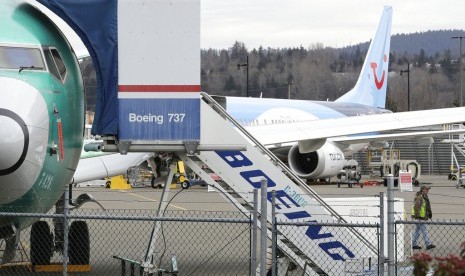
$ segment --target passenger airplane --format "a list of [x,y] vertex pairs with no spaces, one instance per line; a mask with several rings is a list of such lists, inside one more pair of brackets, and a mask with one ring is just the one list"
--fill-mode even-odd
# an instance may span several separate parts
[[[427,111],[403,113],[393,113],[385,108],[392,13],[392,7],[385,7],[378,27],[369,49],[356,86],[334,102],[324,101],[313,101],[255,98],[226,97],[218,96],[214,97],[235,119],[243,125],[262,143],[271,149],[279,157],[288,163],[291,169],[304,179],[325,179],[336,175],[346,163],[345,157],[370,145],[377,147],[386,144],[386,140],[401,139],[442,134],[446,132],[438,131],[392,134],[374,134],[372,132],[455,122],[465,120],[459,116],[448,116],[441,121],[431,121],[428,117],[437,117],[444,114],[457,114],[456,110],[444,109],[437,111]],[[127,158],[114,154],[92,159],[86,158],[79,163],[74,179],[75,183],[87,180],[112,176],[117,172],[124,173],[128,167],[140,161],[136,152]],[[378,119],[372,115],[389,115],[395,116],[394,124]],[[404,117],[413,116],[420,113],[420,119],[409,125],[403,123]],[[379,126],[361,127],[373,119],[384,123]],[[310,129],[304,133],[297,133],[296,129],[301,130]],[[317,124],[326,128],[317,131]],[[110,173],[109,168],[114,168],[115,173]],[[352,120],[344,124],[348,119]]]
[[[2,0],[0,4],[0,21],[2,25],[0,36],[0,120],[2,131],[0,138],[0,192],[0,212],[48,212],[57,202],[57,206],[64,204],[62,196],[76,169],[81,153],[83,137],[84,100],[82,80],[75,55],[66,39],[53,22],[31,5],[14,0]],[[290,165],[304,176],[319,178],[338,170],[344,159],[343,153],[349,146],[341,147],[343,138],[326,142],[326,138],[356,133],[353,128],[336,126],[339,122],[346,123],[344,116],[383,113],[386,89],[391,9],[386,8],[378,32],[370,48],[367,59],[356,87],[334,103],[311,103],[293,100],[293,106],[285,105],[285,109],[278,109],[278,100],[225,98],[227,107],[237,118],[250,121],[249,130],[266,144],[276,146],[298,142],[301,151],[297,152],[297,144],[289,148]],[[57,224],[53,235],[47,222],[16,216],[0,216],[0,238],[6,240],[6,247],[0,262],[4,263],[13,259],[21,230],[31,226],[31,260],[33,265],[49,263],[53,252],[62,250],[63,234],[62,228]],[[71,264],[89,263],[89,232],[86,224],[80,220],[71,223],[70,232],[69,256]],[[318,118],[338,118],[328,135],[313,136],[307,121],[302,122],[301,118],[312,120]],[[254,110],[252,116],[241,116],[235,104],[246,104],[255,108],[255,104],[266,104],[267,109],[255,109],[261,111],[261,118]],[[275,115],[276,110],[299,116],[298,123],[263,125],[257,124],[264,120],[295,121],[294,117],[282,118]],[[456,122],[456,118],[444,117],[444,120],[427,120],[410,126],[416,126]],[[365,132],[383,130],[374,126],[360,131]],[[322,111],[316,116],[311,116],[308,109]],[[313,122],[329,125],[325,119]],[[366,115],[367,120],[377,115]],[[318,156],[317,161],[311,160],[312,156]]]
[[[0,212],[46,213],[56,204],[63,204],[62,196],[72,178],[80,158],[83,139],[84,117],[84,92],[82,78],[76,57],[64,35],[49,18],[30,4],[13,0],[2,0],[0,4],[0,20],[1,24],[0,41],[0,125],[2,130],[0,137]],[[31,261],[33,265],[49,263],[53,252],[63,250],[63,228],[55,225],[55,235],[53,235],[47,222],[19,216],[0,217],[0,238],[6,240],[6,246],[1,259],[1,264],[13,260],[21,229],[25,229],[32,224],[31,237]],[[76,221],[71,224],[69,234],[70,239],[69,254],[71,264],[88,263],[89,255],[89,234],[86,222]]]
[[[446,122],[465,121],[465,117],[455,116],[453,109],[445,109],[434,111],[421,111],[415,114],[423,114],[414,122],[406,125],[402,122],[416,112],[402,113],[393,113],[385,109],[386,93],[389,58],[392,11],[392,7],[385,7],[378,27],[369,49],[359,77],[354,88],[333,102],[256,98],[223,97],[219,96],[214,97],[237,121],[244,125],[249,132],[263,144],[271,149],[281,159],[287,160],[289,167],[301,177],[308,179],[323,179],[333,177],[342,169],[346,162],[344,157],[367,147],[370,144],[376,147],[386,143],[386,139],[396,139],[436,135],[439,132],[433,132],[393,134],[373,134],[373,132],[439,124]],[[447,119],[441,121],[430,118],[436,116],[443,116],[448,114]],[[370,120],[386,126],[367,126]],[[394,124],[381,119],[387,117],[391,120],[395,115]]]

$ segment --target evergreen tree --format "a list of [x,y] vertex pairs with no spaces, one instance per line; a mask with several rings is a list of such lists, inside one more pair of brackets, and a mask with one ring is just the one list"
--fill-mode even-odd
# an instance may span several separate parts
[[444,72],[449,79],[449,80],[453,80],[457,70],[455,65],[452,63],[451,56],[451,52],[450,50],[446,50],[445,49],[443,58],[440,63],[441,65],[441,67]]
[[236,41],[232,47],[231,50],[231,54],[230,58],[233,60],[240,61],[245,61],[247,57],[248,53],[247,49],[244,44],[245,43]]
[[224,91],[232,91],[232,90],[236,89],[236,85],[233,77],[230,75],[228,79],[227,79],[223,88]]
[[418,55],[417,66],[419,67],[423,67],[425,65],[426,61],[426,55],[424,49],[421,49],[420,52],[419,57]]

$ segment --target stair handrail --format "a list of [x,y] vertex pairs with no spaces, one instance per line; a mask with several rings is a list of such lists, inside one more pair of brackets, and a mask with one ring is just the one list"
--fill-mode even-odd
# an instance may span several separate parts
[[[304,190],[309,193],[334,217],[340,222],[347,223],[347,221],[340,215],[329,205],[293,171],[278,158],[267,148],[264,146],[252,135],[219,104],[215,99],[205,92],[201,92],[202,98],[212,107],[218,111],[221,115],[225,117],[243,134],[251,141],[276,164],[283,170],[288,177]],[[373,245],[362,235],[357,231],[350,227],[348,227],[352,233],[365,243],[372,251],[376,253],[377,248]]]

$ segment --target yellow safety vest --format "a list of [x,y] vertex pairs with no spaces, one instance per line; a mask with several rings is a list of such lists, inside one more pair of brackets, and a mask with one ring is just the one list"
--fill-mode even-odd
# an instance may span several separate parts
[[[426,214],[426,200],[422,197],[424,196],[420,195],[423,199],[423,202],[420,208],[419,217],[424,218],[425,218]],[[415,214],[415,203],[412,208],[412,209],[411,213],[414,218]]]

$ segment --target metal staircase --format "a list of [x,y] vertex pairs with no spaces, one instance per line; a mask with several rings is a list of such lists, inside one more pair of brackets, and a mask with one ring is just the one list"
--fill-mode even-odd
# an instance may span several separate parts
[[[465,136],[464,134],[461,134],[457,135],[450,135],[448,139],[445,140],[445,142],[450,143],[450,172],[455,172],[453,171],[458,170],[465,165],[465,163],[463,159],[465,158]],[[455,124],[450,126],[451,129],[461,129],[465,128],[464,124]]]
[[[343,218],[336,212],[312,189],[266,148],[262,145],[237,122],[212,98],[206,94],[202,94],[201,108],[203,116],[208,117],[215,129],[210,131],[219,132],[247,145],[246,151],[200,151],[195,154],[178,153],[178,155],[193,171],[209,184],[224,192],[231,201],[241,210],[251,210],[253,206],[253,189],[259,188],[260,180],[264,178],[268,180],[268,195],[274,189],[277,193],[278,212],[275,217],[280,221],[300,220],[326,222],[345,222]],[[347,231],[341,231],[331,227],[320,227],[313,234],[306,227],[293,228],[293,233],[287,233],[283,229],[279,234],[278,245],[284,253],[303,269],[307,263],[307,275],[344,274],[342,262],[365,259],[369,257],[377,260],[377,248],[356,230],[349,227],[343,228]],[[267,220],[270,224],[272,220],[271,209],[271,196],[267,200],[268,208]],[[217,182],[209,176],[212,171],[220,177],[221,181]],[[331,245],[331,250],[321,249]],[[267,231],[270,238],[272,231]]]

